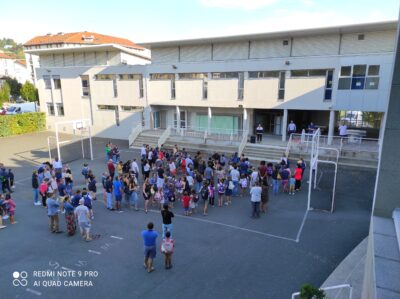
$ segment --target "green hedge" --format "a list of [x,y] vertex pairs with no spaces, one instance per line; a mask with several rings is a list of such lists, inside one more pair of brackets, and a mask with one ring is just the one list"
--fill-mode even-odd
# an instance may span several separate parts
[[45,130],[46,124],[46,118],[45,113],[39,112],[35,112],[31,113],[27,113],[14,115],[0,115],[0,137],[10,136],[40,131]]

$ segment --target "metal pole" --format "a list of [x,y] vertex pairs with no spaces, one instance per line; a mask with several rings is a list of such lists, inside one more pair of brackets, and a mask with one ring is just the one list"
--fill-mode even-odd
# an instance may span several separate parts
[[58,124],[56,124],[56,135],[57,151],[58,158],[61,162],[62,161],[60,151],[59,139]]
[[51,163],[52,160],[51,154],[50,141],[50,135],[47,139],[48,143],[49,157]]
[[90,123],[88,127],[89,129],[89,136],[90,152],[90,157],[92,161],[93,159],[93,155],[92,140],[91,130],[91,126]]
[[[311,150],[310,160],[311,164],[309,178],[308,195],[307,210],[310,210],[311,195],[313,172],[313,161],[314,147],[314,143],[312,143]],[[314,140],[314,137],[313,138]]]
[[80,129],[81,137],[81,142],[82,154],[84,160],[85,158],[84,147],[83,138],[83,134],[82,129]]
[[[336,186],[337,170],[337,163],[333,163],[335,164],[335,172],[334,179],[333,190],[332,201],[331,212],[332,214],[334,210],[335,196]],[[351,296],[350,297],[351,299]]]

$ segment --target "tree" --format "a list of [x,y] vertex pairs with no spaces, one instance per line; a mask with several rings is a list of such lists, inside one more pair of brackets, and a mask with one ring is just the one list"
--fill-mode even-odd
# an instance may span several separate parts
[[37,90],[33,84],[27,81],[22,85],[21,92],[21,94],[22,98],[28,101],[33,102],[38,100],[38,94]]
[[9,100],[10,96],[10,87],[8,83],[4,81],[2,85],[1,84],[0,93],[0,106],[3,106],[3,103]]
[[6,82],[9,84],[10,88],[10,93],[13,98],[16,99],[20,96],[20,92],[22,85],[22,84],[18,82],[18,81],[13,78],[7,77],[5,77]]

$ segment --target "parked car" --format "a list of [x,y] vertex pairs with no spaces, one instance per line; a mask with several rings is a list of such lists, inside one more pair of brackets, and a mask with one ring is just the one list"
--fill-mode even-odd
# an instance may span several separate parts
[[37,110],[36,103],[34,102],[27,102],[29,103],[14,104],[8,108],[6,114],[9,115],[19,114],[21,113],[36,112]]

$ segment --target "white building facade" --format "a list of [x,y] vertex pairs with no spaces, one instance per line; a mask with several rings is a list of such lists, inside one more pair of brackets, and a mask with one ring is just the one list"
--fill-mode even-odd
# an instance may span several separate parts
[[[371,137],[377,137],[388,99],[389,85],[393,67],[396,26],[396,21],[327,28],[215,38],[150,43],[140,45],[151,50],[152,64],[145,56],[119,45],[91,45],[76,47],[29,49],[25,53],[37,55],[40,59],[40,67],[35,69],[41,105],[48,114],[48,128],[53,129],[55,120],[91,118],[96,132],[100,136],[127,139],[133,127],[143,122],[148,128],[161,128],[174,127],[197,130],[247,131],[250,136],[259,122],[263,125],[265,133],[279,135],[286,141],[287,122],[294,121],[299,132],[312,122],[332,137],[339,121],[343,120],[367,130]],[[348,119],[356,114],[368,115],[368,120]]]
[[32,82],[31,78],[26,66],[25,62],[21,60],[13,58],[8,55],[1,52],[0,53],[0,77],[8,77],[12,78],[16,80],[20,83],[23,84],[27,81]]

